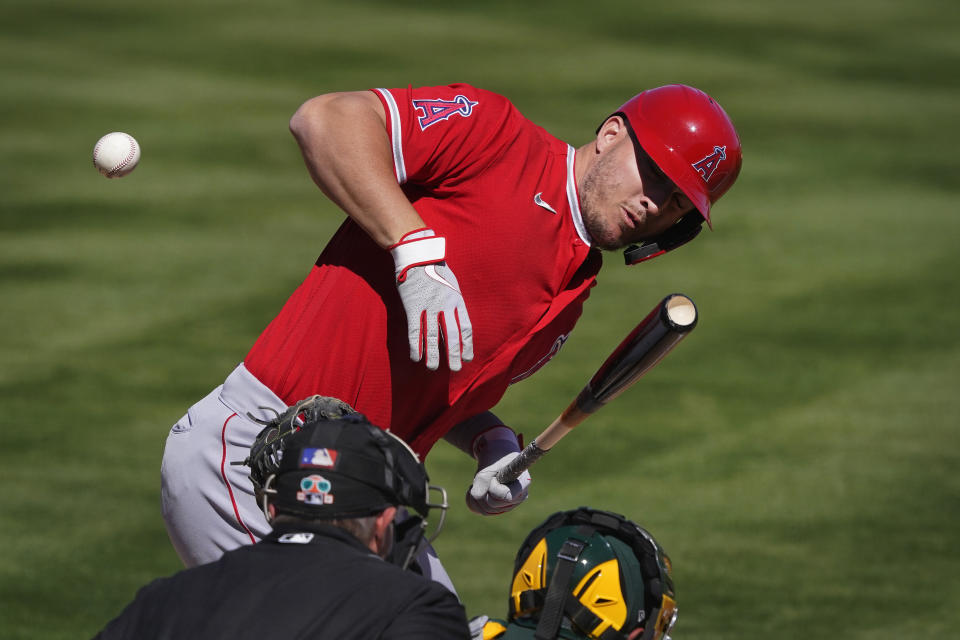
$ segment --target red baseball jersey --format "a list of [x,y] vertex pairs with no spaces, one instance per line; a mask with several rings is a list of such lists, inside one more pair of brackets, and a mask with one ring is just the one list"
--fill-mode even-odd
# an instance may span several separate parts
[[446,238],[446,261],[458,280],[473,326],[474,360],[455,373],[448,370],[442,346],[438,372],[410,360],[404,311],[395,283],[392,255],[379,247],[349,218],[334,235],[307,277],[255,343],[245,360],[246,368],[288,404],[316,393],[343,399],[376,424],[392,430],[422,455],[455,424],[495,406],[510,384],[531,375],[558,351],[575,325],[601,264],[599,251],[591,249],[582,221],[574,177],[574,149],[525,118],[508,100],[499,95],[463,84],[440,87],[375,90],[385,109],[397,180],[427,225]]

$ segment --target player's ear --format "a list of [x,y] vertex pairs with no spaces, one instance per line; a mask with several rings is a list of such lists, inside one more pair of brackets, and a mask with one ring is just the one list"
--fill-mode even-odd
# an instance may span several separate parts
[[598,152],[602,152],[617,141],[622,136],[627,135],[626,127],[624,121],[621,116],[613,115],[606,120],[597,131],[596,146]]

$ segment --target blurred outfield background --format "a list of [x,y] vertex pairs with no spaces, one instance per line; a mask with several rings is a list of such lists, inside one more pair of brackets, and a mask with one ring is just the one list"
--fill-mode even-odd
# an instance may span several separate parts
[[[514,553],[527,532],[551,512],[584,504],[625,513],[653,532],[673,556],[681,612],[674,638],[944,638],[960,629],[960,464],[960,305],[958,301],[960,161],[960,17],[954,0],[765,2],[401,2],[233,1],[0,0],[0,638],[89,638],[149,580],[179,569],[159,514],[159,463],[168,427],[227,375],[300,280],[342,218],[311,183],[286,126],[300,102],[325,91],[465,81],[507,94],[533,120],[577,146],[613,108],[641,89],[677,81],[699,86],[718,98],[739,126],[746,158],[740,181],[715,210],[715,230],[667,257],[627,270],[612,253],[577,331],[553,363],[509,392],[496,411],[530,438],[554,417],[624,334],[666,293],[682,290],[699,303],[700,327],[664,363],[537,465],[531,500],[510,515],[487,519],[469,514],[462,502],[472,465],[444,443],[429,455],[428,469],[453,497],[448,526],[437,545],[470,614],[504,615]],[[107,181],[89,163],[93,142],[113,129],[133,133],[144,147],[141,165],[129,178]]]

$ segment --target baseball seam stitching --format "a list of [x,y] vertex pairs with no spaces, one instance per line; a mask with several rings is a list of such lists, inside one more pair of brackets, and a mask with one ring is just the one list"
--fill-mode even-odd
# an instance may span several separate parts
[[127,156],[118,165],[111,169],[111,174],[121,170],[131,162],[135,154],[137,143],[129,134],[124,134],[130,144]]
[[[107,175],[112,176],[127,166],[133,159],[135,155],[137,147],[137,143],[135,139],[127,133],[122,134],[126,137],[129,143],[129,149],[126,157],[116,165],[107,170]],[[93,154],[93,164],[97,167],[96,158],[103,144],[102,139],[95,146]]]

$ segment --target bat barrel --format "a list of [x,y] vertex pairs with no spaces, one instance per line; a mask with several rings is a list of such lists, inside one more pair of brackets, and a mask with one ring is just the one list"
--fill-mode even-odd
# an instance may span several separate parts
[[661,360],[676,344],[693,330],[697,321],[697,309],[690,297],[680,294],[672,294],[665,297],[611,354],[574,401],[536,439],[532,441],[509,463],[497,473],[497,480],[504,484],[514,480],[592,413],[621,393]]
[[695,328],[698,316],[696,306],[690,298],[682,294],[672,294],[665,297],[614,351],[580,393],[576,402],[579,409],[585,413],[592,413],[620,394],[660,361],[676,344]]
[[663,318],[664,323],[668,325],[672,331],[685,333],[690,331],[695,327],[698,317],[696,306],[688,296],[681,294],[671,294],[664,299],[659,307]]

